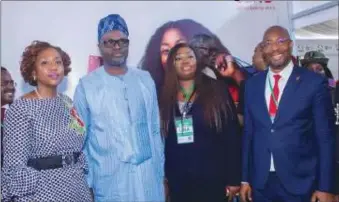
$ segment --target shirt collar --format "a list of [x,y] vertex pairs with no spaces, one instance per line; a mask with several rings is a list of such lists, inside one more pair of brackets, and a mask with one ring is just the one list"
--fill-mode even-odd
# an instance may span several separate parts
[[271,69],[270,67],[268,72],[270,77],[274,77],[272,76],[278,74],[282,77],[281,78],[285,80],[285,79],[287,80],[291,74],[293,70],[294,65],[292,61],[290,61],[286,67],[280,72],[278,73],[274,73]]
[[9,108],[9,104],[7,104],[3,106],[0,108],[5,108],[7,110]]
[[202,71],[203,73],[213,79],[217,79],[217,77],[213,70],[208,67],[205,67]]

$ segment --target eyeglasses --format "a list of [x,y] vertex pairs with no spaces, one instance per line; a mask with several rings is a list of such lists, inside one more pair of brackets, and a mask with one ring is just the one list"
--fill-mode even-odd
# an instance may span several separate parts
[[288,38],[279,38],[278,40],[274,41],[269,40],[265,41],[264,40],[261,44],[263,48],[271,48],[274,44],[278,46],[279,47],[285,44],[285,43],[290,41],[290,39]]
[[120,48],[127,47],[129,44],[129,39],[121,39],[117,40],[111,39],[107,39],[109,40],[103,40],[101,43],[105,46],[103,47],[110,48],[114,48],[118,43],[118,45]]
[[10,81],[5,81],[1,82],[1,87],[8,87],[9,85],[15,87],[17,86],[17,83],[12,80],[8,80]]
[[193,48],[195,48],[195,49],[205,55],[210,55],[214,53],[218,53],[218,49],[216,48],[210,48],[201,46],[197,46]]

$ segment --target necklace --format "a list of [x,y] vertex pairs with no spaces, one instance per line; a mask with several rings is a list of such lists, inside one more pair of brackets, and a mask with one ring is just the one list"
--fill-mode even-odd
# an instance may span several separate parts
[[195,87],[194,82],[187,91],[186,89],[185,91],[185,89],[181,87],[181,91],[185,100],[185,102],[188,102],[193,92]]
[[[39,93],[37,89],[35,89],[35,92],[39,99],[44,99]],[[58,92],[57,95],[58,96],[59,96]]]

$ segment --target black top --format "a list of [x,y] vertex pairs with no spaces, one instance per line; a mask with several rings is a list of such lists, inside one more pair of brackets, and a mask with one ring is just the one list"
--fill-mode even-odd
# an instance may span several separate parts
[[[165,174],[170,184],[175,183],[186,184],[188,179],[193,179],[211,183],[235,186],[240,184],[241,176],[241,138],[239,130],[239,126],[236,114],[236,110],[228,91],[224,91],[224,101],[229,102],[231,107],[228,118],[222,117],[222,131],[217,133],[216,129],[210,127],[208,123],[204,120],[203,108],[198,96],[187,115],[193,117],[194,143],[184,144],[178,144],[174,123],[174,118],[169,124],[169,131],[165,146]],[[176,116],[181,116],[178,106],[174,110]]]

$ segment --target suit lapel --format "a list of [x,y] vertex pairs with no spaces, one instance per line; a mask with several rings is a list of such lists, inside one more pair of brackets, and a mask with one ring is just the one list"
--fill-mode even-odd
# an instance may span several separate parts
[[288,106],[290,106],[294,104],[294,98],[293,100],[295,90],[296,90],[300,83],[302,79],[298,67],[295,66],[287,82],[285,87],[281,98],[279,104],[277,113],[275,118],[274,121],[275,122],[278,120],[282,113],[287,112],[288,112]]
[[257,107],[260,107],[262,112],[264,113],[265,121],[269,124],[272,124],[270,117],[266,100],[265,92],[266,88],[266,82],[268,71],[267,69],[264,74],[260,75],[264,78],[260,78],[259,81],[259,83],[257,89],[260,91],[258,92],[259,98],[259,106]]

